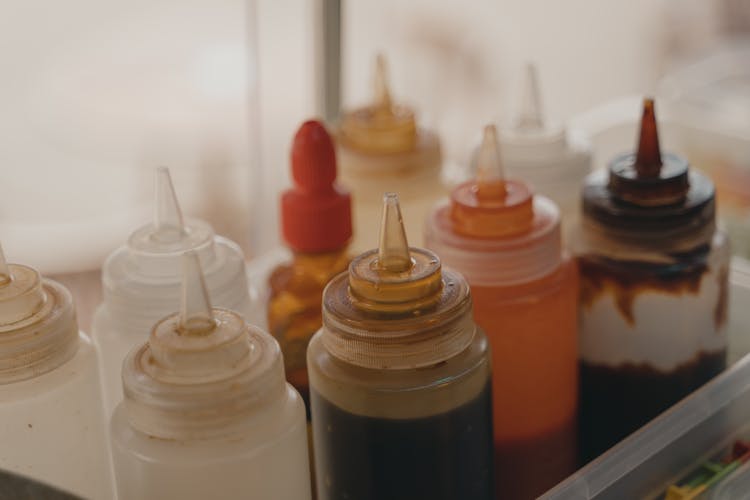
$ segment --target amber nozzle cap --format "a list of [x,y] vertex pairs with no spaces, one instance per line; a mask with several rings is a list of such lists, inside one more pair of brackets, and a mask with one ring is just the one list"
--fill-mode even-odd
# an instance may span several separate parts
[[385,58],[382,54],[378,54],[375,63],[374,86],[374,102],[369,106],[356,109],[343,115],[341,127],[341,139],[344,144],[353,148],[367,153],[384,154],[405,152],[415,150],[417,142],[417,130],[414,112],[407,107],[394,104],[389,90],[387,66]]
[[501,159],[496,127],[488,124],[484,130],[483,140],[477,156],[477,178],[455,188],[451,194],[451,216],[456,232],[465,236],[481,238],[491,238],[517,235],[530,229],[534,217],[533,208],[533,195],[526,183],[506,178]]
[[684,158],[671,154],[662,154],[660,149],[654,101],[651,97],[643,100],[643,110],[636,154],[625,154],[617,156],[609,165],[609,190],[614,196],[622,201],[643,206],[661,206],[674,204],[684,200],[689,189],[689,164]]
[[383,210],[378,248],[364,253],[354,259],[349,268],[349,289],[353,304],[360,309],[373,312],[392,313],[399,313],[417,310],[433,305],[439,300],[442,287],[441,265],[438,257],[433,253],[425,249],[409,247],[404,227],[397,195],[393,193],[385,193],[383,201]]

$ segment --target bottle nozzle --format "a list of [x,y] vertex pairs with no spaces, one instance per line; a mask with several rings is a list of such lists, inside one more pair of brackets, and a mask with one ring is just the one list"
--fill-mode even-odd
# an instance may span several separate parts
[[654,101],[651,97],[643,100],[643,109],[638,148],[635,162],[635,166],[638,176],[643,177],[658,177],[660,174],[662,163],[654,105]]
[[385,57],[381,52],[376,57],[375,73],[374,78],[374,87],[375,107],[376,112],[386,114],[391,114],[392,110],[392,101],[388,83],[387,63]]
[[413,264],[404,227],[397,194],[393,193],[385,193],[383,200],[384,204],[380,232],[378,255],[378,269],[394,273],[409,271]]
[[182,297],[179,324],[179,330],[181,334],[194,335],[200,335],[208,333],[214,329],[216,325],[211,304],[197,252],[189,251],[182,255],[183,274]]
[[182,214],[177,199],[168,168],[159,166],[156,170],[155,181],[155,197],[154,226],[155,230],[152,236],[160,241],[165,243],[179,241],[185,234],[184,224]]
[[502,200],[506,194],[506,185],[504,171],[500,154],[496,127],[493,125],[487,125],[484,130],[483,140],[477,155],[477,197],[483,200]]
[[3,250],[0,244],[0,286],[6,285],[12,281],[12,275],[9,267],[5,258]]
[[522,89],[521,106],[519,115],[517,121],[517,128],[523,130],[538,130],[544,127],[541,99],[536,66],[532,63],[527,63],[525,71],[525,81]]

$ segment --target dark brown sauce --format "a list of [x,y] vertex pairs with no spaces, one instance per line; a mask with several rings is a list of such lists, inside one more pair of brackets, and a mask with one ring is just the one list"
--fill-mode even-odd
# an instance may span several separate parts
[[352,414],[338,407],[312,390],[313,421],[319,498],[323,500],[491,500],[493,496],[493,479],[491,387],[489,383],[475,399],[447,412],[414,419],[399,419],[377,418]]
[[726,363],[725,350],[710,353],[700,352],[692,359],[667,372],[661,371],[645,363],[637,364],[626,363],[618,366],[610,366],[581,362],[581,400],[579,426],[581,461],[582,465],[595,458],[724,370]]

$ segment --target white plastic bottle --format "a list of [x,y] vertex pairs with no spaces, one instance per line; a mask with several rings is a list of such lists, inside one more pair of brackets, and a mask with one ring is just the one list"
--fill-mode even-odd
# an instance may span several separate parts
[[112,474],[106,443],[105,419],[101,402],[96,354],[88,337],[78,330],[75,308],[69,290],[54,281],[43,279],[36,270],[22,265],[6,263],[0,248],[0,468],[21,474],[91,499],[110,499],[113,493]]
[[192,251],[183,257],[184,277],[181,312],[165,317],[153,327],[148,342],[132,350],[123,365],[124,400],[115,410],[110,427],[119,500],[203,500],[207,499],[306,500],[310,499],[310,488],[305,411],[301,396],[285,381],[282,355],[278,344],[268,333],[246,323],[242,316],[229,310],[211,307],[197,254]]
[[168,169],[161,167],[156,170],[156,185],[154,222],[141,227],[131,234],[126,244],[112,253],[103,266],[102,275],[104,300],[95,313],[92,330],[92,336],[100,357],[104,401],[107,418],[122,398],[121,369],[124,358],[131,349],[146,340],[146,334],[154,323],[179,308],[180,280],[180,255],[186,251],[193,250],[198,254],[205,272],[207,285],[216,304],[248,316],[251,306],[245,269],[244,257],[238,245],[227,239],[216,235],[208,224],[199,220],[184,221],[173,188]]
[[500,130],[500,146],[503,162],[512,177],[520,178],[533,186],[536,192],[552,199],[560,207],[565,235],[578,217],[580,198],[580,186],[591,168],[591,153],[589,145],[582,137],[568,131],[560,124],[552,123],[545,119],[543,114],[536,68],[533,64],[526,66],[525,81],[522,88],[518,115],[513,125]]

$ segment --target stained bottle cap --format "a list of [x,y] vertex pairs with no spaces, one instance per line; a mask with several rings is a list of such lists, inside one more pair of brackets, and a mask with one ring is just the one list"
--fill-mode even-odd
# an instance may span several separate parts
[[618,231],[624,237],[642,239],[646,235],[656,244],[669,246],[684,238],[699,245],[709,241],[715,226],[715,199],[713,183],[704,175],[691,169],[687,160],[674,154],[662,153],[660,148],[653,99],[644,99],[640,133],[637,152],[618,155],[613,159],[606,172],[594,172],[587,177],[583,191],[583,210],[586,217],[595,221],[606,231]]
[[254,414],[283,394],[285,383],[279,346],[271,336],[246,323],[243,317],[234,311],[212,307],[198,255],[191,250],[182,256],[182,290],[180,311],[164,318],[153,327],[147,343],[131,351],[124,364],[123,383],[128,420],[133,427],[148,435],[166,439],[204,439],[246,432]]
[[393,193],[384,194],[383,213],[380,230],[379,247],[355,258],[349,266],[349,284],[353,304],[361,310],[387,312],[403,312],[416,310],[431,306],[439,300],[442,283],[440,262],[436,255],[427,250],[409,247],[406,236],[397,195]]
[[683,201],[689,189],[689,164],[684,158],[671,154],[662,155],[659,145],[658,132],[653,99],[648,98],[643,101],[643,111],[638,146],[636,154],[629,153],[618,156],[609,164],[609,188],[615,198],[641,206],[661,206],[674,204]]
[[385,57],[381,53],[376,58],[374,82],[374,101],[372,105],[356,109],[343,115],[341,127],[341,141],[351,147],[367,153],[382,154],[405,152],[415,149],[417,142],[417,132],[416,121],[414,113],[410,108],[393,103],[388,84],[388,78]]
[[320,122],[312,120],[303,123],[295,135],[291,152],[291,165],[294,187],[284,192],[281,197],[281,213],[283,238],[293,250],[303,252],[320,252],[337,250],[345,246],[352,236],[351,211],[351,199],[349,194],[336,184],[336,156],[332,140],[325,128]]
[[477,178],[454,188],[449,202],[440,202],[428,217],[425,235],[426,246],[440,255],[445,263],[459,270],[472,286],[507,286],[535,280],[547,275],[559,267],[561,260],[560,218],[558,208],[544,196],[534,196],[528,185],[521,181],[506,179],[503,167],[495,127],[489,124],[484,131],[484,138],[477,156]]
[[35,377],[51,371],[73,357],[78,347],[78,330],[72,296],[66,288],[52,280],[43,280],[39,273],[33,268],[17,264],[8,264],[0,246],[0,384],[8,383]]
[[456,232],[468,236],[480,238],[489,238],[509,236],[528,231],[533,219],[533,199],[532,192],[526,184],[520,181],[505,178],[495,126],[489,125],[485,127],[483,140],[477,156],[477,178],[455,188],[451,194],[451,216],[454,222]]
[[476,330],[471,313],[471,301],[468,284],[457,272],[442,269],[439,257],[429,250],[409,246],[404,229],[397,195],[387,192],[384,196],[383,211],[378,248],[362,253],[350,263],[349,271],[334,278],[325,289],[323,301],[323,344],[332,355],[347,362],[370,368],[401,369],[433,365],[449,358],[464,350],[472,341]]

